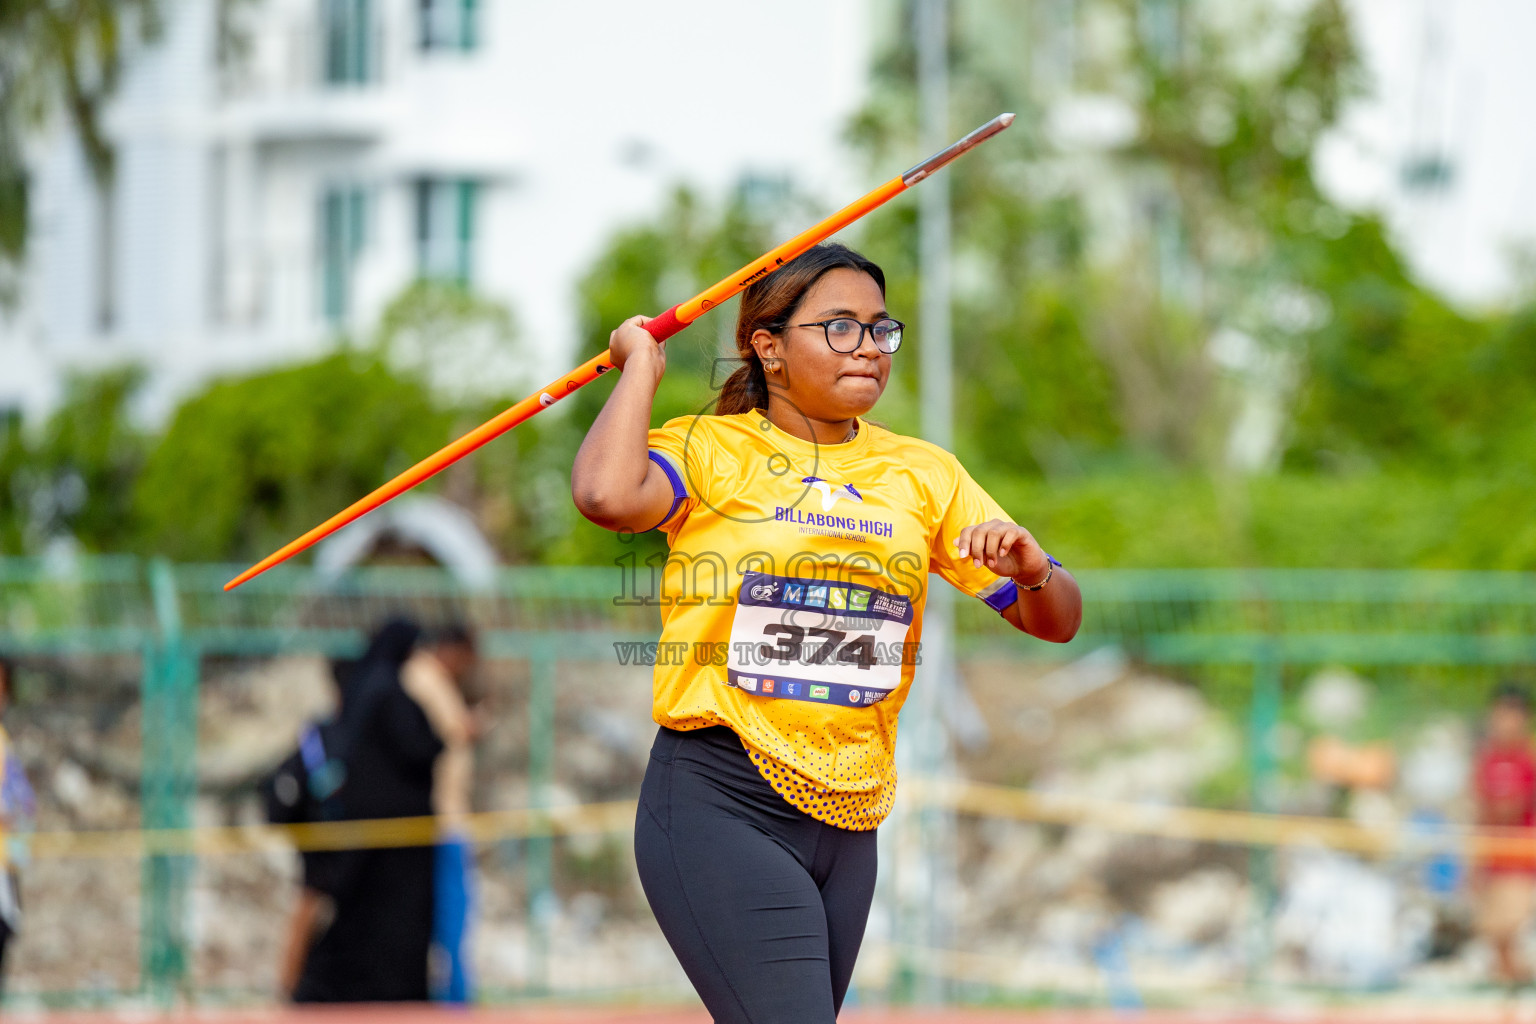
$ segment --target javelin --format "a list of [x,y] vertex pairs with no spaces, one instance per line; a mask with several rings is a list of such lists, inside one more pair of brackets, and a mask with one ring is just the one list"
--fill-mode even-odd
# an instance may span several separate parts
[[[645,329],[660,343],[681,331],[701,315],[912,186],[966,152],[1008,127],[1014,121],[1014,113],[1004,113],[945,148],[683,303],[678,304],[645,324]],[[456,440],[238,575],[223,587],[227,592],[304,550],[443,469],[612,369],[610,351],[605,351]]]

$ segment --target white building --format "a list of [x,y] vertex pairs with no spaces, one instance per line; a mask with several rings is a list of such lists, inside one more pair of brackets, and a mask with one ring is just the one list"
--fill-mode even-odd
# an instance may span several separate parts
[[[20,310],[0,314],[0,412],[19,409],[34,421],[57,402],[63,370],[140,362],[152,370],[144,414],[155,420],[206,379],[317,354],[342,332],[366,333],[386,301],[418,275],[458,278],[514,309],[535,384],[567,368],[578,312],[573,286],[611,230],[655,211],[666,187],[685,180],[717,196],[747,175],[786,177],[832,206],[873,185],[838,141],[864,90],[875,27],[897,16],[891,0],[781,0],[769,6],[702,0],[164,0],[169,15],[163,39],[133,59],[106,122],[119,159],[107,216],[69,133],[57,131],[35,146],[28,278]],[[1510,254],[1536,240],[1536,136],[1515,130],[1536,87],[1536,65],[1523,52],[1536,33],[1536,6],[1525,0],[1350,0],[1376,96],[1355,106],[1317,155],[1323,184],[1348,204],[1381,207],[1425,281],[1478,305],[1508,299],[1522,283]],[[1031,45],[1042,67],[1067,62],[1087,3],[1052,0],[1034,27],[1065,26],[1056,36],[993,40],[1004,62]],[[1056,110],[1074,137],[1095,131],[1094,109],[1068,103]]]
[[78,147],[62,129],[39,141],[35,153],[27,278],[21,308],[0,318],[0,405],[35,419],[57,403],[63,370],[139,362],[152,371],[144,413],[155,420],[206,379],[316,354],[346,331],[365,333],[387,301],[417,276],[457,279],[513,307],[537,382],[567,368],[576,320],[573,285],[613,229],[657,209],[665,188],[684,180],[717,195],[747,175],[793,176],[799,186],[833,203],[865,184],[838,141],[860,100],[868,63],[865,0],[782,0],[768,8],[693,0],[549,2],[530,0],[169,0],[163,37],[133,57],[105,120],[118,160],[110,202],[99,200]]
[[1536,90],[1536,4],[1524,0],[1351,0],[1347,6],[1370,78],[1371,96],[1350,106],[1338,129],[1318,150],[1317,167],[1322,184],[1343,203],[1381,212],[1413,269],[1424,282],[1470,308],[1496,307],[1530,295],[1536,278],[1536,134],[1524,128]]

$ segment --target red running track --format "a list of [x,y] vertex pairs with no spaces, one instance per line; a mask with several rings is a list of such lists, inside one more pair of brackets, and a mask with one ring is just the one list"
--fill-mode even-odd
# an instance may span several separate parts
[[[34,1021],[40,1024],[297,1024],[627,1024],[711,1024],[707,1015],[698,1010],[643,1008],[557,1008],[533,1006],[455,1011],[432,1007],[393,1007],[343,1007],[323,1009],[207,1010],[176,1010],[164,1015],[141,1009],[110,1012],[8,1013],[9,1021]],[[1483,1004],[1478,1006],[1331,1010],[1219,1011],[1116,1013],[1108,1011],[898,1010],[851,1009],[840,1017],[842,1024],[1115,1024],[1475,1024],[1536,1019],[1533,1008]]]

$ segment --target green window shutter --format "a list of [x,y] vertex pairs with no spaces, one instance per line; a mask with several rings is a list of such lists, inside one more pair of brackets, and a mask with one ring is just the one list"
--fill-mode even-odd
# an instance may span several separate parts
[[428,179],[420,179],[415,184],[415,207],[417,255],[417,274],[422,277],[429,276],[429,244],[431,232],[431,212],[430,207],[432,182]]
[[366,210],[366,196],[364,190],[359,187],[348,190],[346,196],[346,227],[347,245],[346,250],[349,260],[355,259],[361,251],[365,240],[364,233]]
[[457,183],[457,223],[456,228],[458,276],[459,282],[466,286],[470,283],[471,277],[477,193],[477,183],[471,180],[462,180]]
[[376,78],[372,0],[322,0],[321,14],[323,78],[327,84],[364,84]]
[[342,324],[350,316],[354,267],[366,241],[367,193],[365,187],[353,186],[328,186],[322,194],[320,205],[320,281],[322,313],[328,322]]
[[471,51],[477,48],[479,42],[478,19],[480,6],[477,0],[457,0],[460,4],[460,48],[465,51]]
[[321,11],[322,52],[324,81],[329,84],[339,83],[345,81],[345,36],[343,30],[343,13],[340,0],[324,0]]
[[478,201],[479,183],[471,179],[422,178],[416,182],[416,216],[418,247],[418,275],[424,278],[453,281],[468,287],[473,275],[473,252]]
[[352,64],[353,76],[351,80],[355,83],[364,83],[373,80],[371,36],[372,22],[370,0],[352,0],[354,7],[352,13],[352,43],[353,55]]
[[327,188],[321,199],[321,302],[323,315],[328,322],[338,323],[345,319],[347,311],[346,278],[346,255],[343,196],[336,189]]

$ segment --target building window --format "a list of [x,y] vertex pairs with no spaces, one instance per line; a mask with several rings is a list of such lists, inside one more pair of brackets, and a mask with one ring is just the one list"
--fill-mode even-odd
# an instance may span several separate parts
[[346,324],[352,313],[354,268],[366,238],[367,194],[363,187],[352,185],[328,186],[322,194],[319,213],[320,223],[321,304],[324,318],[332,324]]
[[416,217],[419,275],[424,278],[452,281],[468,286],[471,279],[471,264],[478,185],[473,180],[430,178],[419,180],[416,185]]
[[1165,67],[1175,66],[1180,62],[1185,42],[1186,15],[1184,0],[1145,0],[1137,8],[1140,31],[1145,49]]
[[323,63],[324,80],[328,84],[365,84],[377,79],[376,37],[371,0],[321,0],[322,9]]
[[478,45],[478,33],[479,0],[419,0],[420,48],[424,51],[471,51]]

